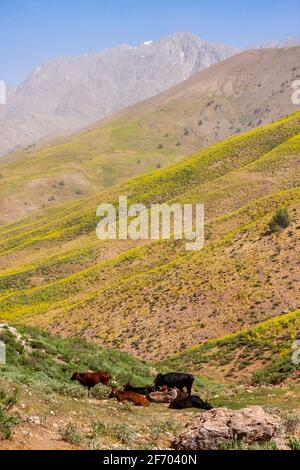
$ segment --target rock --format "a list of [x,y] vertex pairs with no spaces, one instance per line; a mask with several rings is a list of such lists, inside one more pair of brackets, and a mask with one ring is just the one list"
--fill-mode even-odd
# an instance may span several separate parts
[[204,413],[197,415],[194,420],[186,425],[186,429],[172,442],[172,448],[178,450],[215,450],[219,449],[221,444],[233,439],[242,440],[248,444],[252,444],[256,442],[261,442],[268,441],[273,438],[281,423],[281,419],[273,416],[266,412],[259,406],[252,406],[239,410],[231,410],[224,408],[213,409]]
[[33,424],[40,425],[41,425],[41,421],[39,417],[37,416],[29,416],[28,419],[29,422]]

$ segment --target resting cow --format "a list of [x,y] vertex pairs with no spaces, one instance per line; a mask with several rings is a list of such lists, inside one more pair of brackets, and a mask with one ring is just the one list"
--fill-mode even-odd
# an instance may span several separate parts
[[156,388],[160,387],[164,385],[168,387],[169,388],[177,388],[182,392],[184,391],[184,387],[186,387],[188,395],[191,395],[191,392],[194,379],[193,375],[189,374],[181,373],[170,373],[166,374],[158,374],[157,379],[156,377],[155,384]]
[[76,380],[83,386],[88,388],[88,390],[101,383],[107,386],[109,386],[110,385],[111,375],[110,373],[103,371],[100,371],[96,372],[85,372],[83,373],[75,372],[71,378],[72,381],[76,381]]
[[196,408],[204,409],[205,410],[209,410],[213,408],[208,402],[204,402],[200,397],[193,395],[195,396],[190,396],[182,398],[178,398],[171,402],[171,403],[168,408],[175,409]]
[[169,391],[166,387],[166,390],[161,391],[151,392],[149,395],[149,399],[151,402],[160,403],[170,403],[178,397],[178,396],[181,392],[177,389],[175,388]]
[[150,405],[150,401],[144,396],[131,391],[121,391],[116,389],[118,388],[112,388],[111,395],[110,393],[109,398],[117,398],[118,402],[128,401],[134,403],[135,406],[148,406]]
[[148,396],[150,393],[155,391],[156,390],[154,386],[152,385],[147,385],[143,387],[134,387],[129,384],[129,383],[124,386],[124,391],[131,391],[136,393],[142,395]]

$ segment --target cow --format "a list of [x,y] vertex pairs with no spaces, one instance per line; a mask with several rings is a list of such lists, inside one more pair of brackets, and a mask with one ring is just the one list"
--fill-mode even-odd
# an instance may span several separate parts
[[81,373],[79,372],[75,372],[71,378],[71,381],[76,381],[76,380],[84,387],[88,388],[89,393],[90,389],[97,385],[101,383],[107,386],[109,386],[110,385],[111,375],[109,372],[101,371],[97,371],[99,372],[85,372]]
[[143,395],[141,395],[131,391],[121,391],[116,389],[118,388],[113,387],[109,396],[109,398],[117,398],[118,402],[128,401],[134,403],[135,406],[150,406],[150,401]]
[[169,391],[167,387],[162,387],[162,391],[159,391],[151,392],[148,397],[151,402],[158,403],[170,403],[176,399],[181,392],[177,389],[175,388]]
[[204,402],[200,397],[193,395],[194,396],[189,396],[181,398],[178,398],[172,401],[169,406],[170,409],[176,409],[195,408],[201,408],[199,409],[209,410],[213,408],[208,402]]
[[169,388],[178,388],[182,392],[184,392],[184,387],[186,387],[188,395],[190,396],[194,379],[193,375],[189,374],[181,373],[169,373],[167,374],[158,374],[154,383],[156,388],[166,385]]
[[155,391],[157,389],[153,386],[155,385],[146,385],[142,387],[133,387],[131,384],[127,383],[124,387],[124,391],[131,391],[136,393],[142,395],[148,396],[150,393]]

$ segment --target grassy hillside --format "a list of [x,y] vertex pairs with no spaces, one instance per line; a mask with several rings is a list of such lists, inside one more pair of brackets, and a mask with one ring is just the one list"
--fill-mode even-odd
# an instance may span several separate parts
[[[121,385],[129,381],[139,384],[143,384],[152,381],[150,365],[127,354],[103,348],[94,343],[89,343],[79,338],[73,339],[63,339],[50,335],[46,332],[35,328],[21,327],[16,328],[6,325],[0,325],[0,340],[6,343],[6,366],[0,366],[1,377],[12,381],[15,385],[20,384],[29,385],[41,393],[49,391],[76,397],[85,396],[84,389],[76,382],[71,382],[70,379],[74,371],[99,370],[106,370],[111,372],[114,381]],[[100,387],[94,391],[95,396],[105,392],[105,388]]]
[[[0,325],[0,339],[7,344],[7,366],[0,366],[0,449],[62,450],[75,449],[101,450],[130,449],[146,450],[170,448],[170,443],[199,410],[172,410],[162,404],[152,404],[148,407],[134,407],[131,403],[118,404],[116,400],[107,400],[109,388],[99,385],[94,388],[90,395],[76,382],[71,382],[70,377],[75,370],[106,368],[111,371],[115,382],[121,385],[129,380],[136,384],[151,383],[156,372],[146,363],[123,353],[102,348],[95,344],[79,339],[64,339],[50,335],[38,329],[20,326],[16,328],[8,325]],[[196,377],[193,390],[215,406],[225,406],[235,409],[257,404],[268,407],[268,411],[280,415],[286,436],[284,442],[288,448],[299,448],[299,407],[300,387],[295,383],[289,383],[275,387],[253,387],[222,383],[212,380]],[[267,329],[263,326],[253,332],[244,333],[242,344],[246,346],[248,337],[252,336],[254,341],[257,336],[269,345],[273,339],[272,335],[265,336]],[[177,358],[166,364],[156,364],[157,371],[171,367],[190,368],[195,367],[183,359],[181,363]],[[257,445],[255,449],[276,449],[280,443],[271,442]],[[225,339],[213,342],[225,346]],[[291,315],[287,315],[287,322],[292,320]],[[235,337],[241,342],[241,333]],[[234,442],[229,442],[227,446],[233,446]],[[228,346],[233,341],[228,338]],[[194,360],[197,353],[195,348]]]
[[162,94],[128,109],[74,136],[37,147],[33,146],[1,160],[0,183],[0,224],[11,222],[46,207],[72,200],[77,200],[138,175],[164,167],[212,143],[271,122],[292,112],[295,108],[291,102],[291,83],[300,77],[300,68],[296,65],[299,57],[299,47],[282,50],[269,50],[248,51],[216,65]]
[[[300,151],[300,112],[268,126],[233,137],[205,149],[167,168],[134,179],[84,200],[51,208],[40,215],[0,228],[0,319],[40,326],[67,336],[78,335],[150,359],[163,359],[197,344],[232,333],[299,308],[299,269],[297,258],[300,213],[298,168]],[[206,202],[206,242],[203,250],[191,253],[185,250],[185,243],[177,241],[161,242],[100,242],[96,237],[96,208],[100,202],[117,202],[119,194],[128,195],[130,200],[148,204],[159,201]],[[291,220],[289,228],[270,234],[267,227],[275,211],[281,206],[287,207]]]
[[292,363],[292,345],[295,340],[300,338],[300,309],[263,322],[255,326],[221,338],[214,339],[176,355],[165,363],[165,367],[172,368],[180,367],[194,372],[216,377],[221,376],[231,380],[236,378],[252,376],[253,383],[274,384],[279,383],[287,377],[292,372],[297,370],[297,366]]

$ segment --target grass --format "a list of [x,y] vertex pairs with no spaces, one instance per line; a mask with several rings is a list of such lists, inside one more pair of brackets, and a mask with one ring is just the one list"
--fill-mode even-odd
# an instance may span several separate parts
[[243,440],[241,440],[234,438],[236,439],[232,439],[225,443],[220,445],[220,450],[246,450],[250,451],[252,450],[254,451],[279,450],[276,443],[273,441],[268,441],[264,443],[257,443],[250,445],[246,444]]
[[[18,384],[26,384],[45,393],[57,393],[74,397],[84,397],[87,392],[78,384],[70,381],[71,375],[77,370],[107,370],[112,373],[114,381],[118,384],[123,384],[132,381],[138,384],[143,384],[151,379],[150,366],[142,361],[135,359],[128,354],[102,348],[94,343],[89,343],[81,339],[64,339],[52,336],[47,333],[35,328],[19,327],[17,331],[20,338],[8,327],[0,331],[0,339],[5,342],[7,354],[7,364],[1,367],[1,375]],[[96,398],[102,398],[107,396],[106,387],[96,386],[91,394]]]

